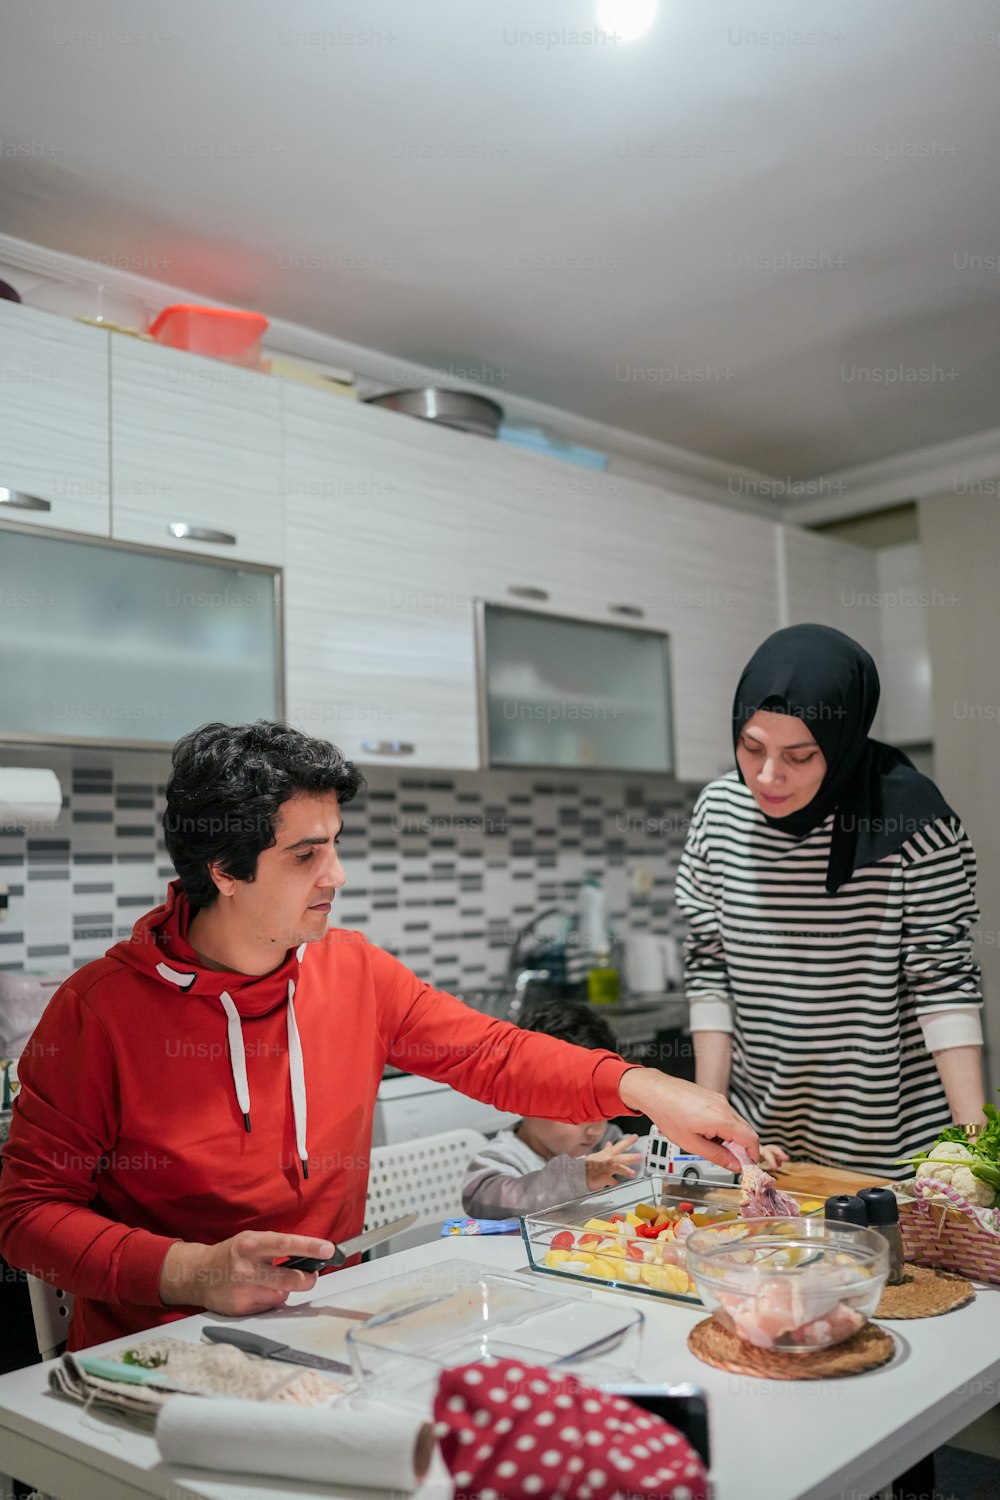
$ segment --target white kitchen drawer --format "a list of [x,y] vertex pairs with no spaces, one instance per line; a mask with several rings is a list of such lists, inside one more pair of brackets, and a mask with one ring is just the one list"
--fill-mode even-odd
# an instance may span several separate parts
[[[274,378],[222,362],[151,344],[116,339],[111,356],[111,446],[114,495],[111,530],[116,539],[280,566],[282,557],[280,388]],[[192,537],[178,539],[169,528],[179,523],[195,529]]]
[[108,335],[105,331],[6,301],[0,301],[0,392],[3,398],[0,419],[0,487],[15,492],[22,505],[0,504],[0,520],[107,537],[110,529],[109,484]]

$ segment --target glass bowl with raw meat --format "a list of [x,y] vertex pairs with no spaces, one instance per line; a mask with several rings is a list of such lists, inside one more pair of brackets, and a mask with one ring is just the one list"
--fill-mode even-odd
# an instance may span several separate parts
[[818,1218],[762,1218],[715,1225],[698,1230],[686,1240],[687,1268],[704,1303],[720,1323],[750,1345],[778,1352],[805,1353],[840,1343],[858,1333],[875,1311],[888,1275],[888,1252],[885,1240],[874,1231]]

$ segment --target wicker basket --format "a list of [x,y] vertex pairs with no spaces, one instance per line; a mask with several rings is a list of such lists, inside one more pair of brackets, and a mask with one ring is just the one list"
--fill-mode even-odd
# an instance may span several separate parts
[[[923,1178],[898,1185],[896,1190],[900,1208],[900,1223],[906,1259],[918,1265],[949,1270],[983,1282],[1000,1283],[1000,1210],[976,1208],[950,1185],[933,1178]],[[916,1181],[920,1186],[920,1196],[913,1194]]]

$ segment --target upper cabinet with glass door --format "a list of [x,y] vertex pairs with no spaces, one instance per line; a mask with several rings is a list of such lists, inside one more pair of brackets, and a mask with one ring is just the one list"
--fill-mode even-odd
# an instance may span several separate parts
[[484,762],[493,766],[529,766],[668,773],[673,769],[668,640],[663,634],[484,604],[479,615]]
[[7,301],[0,301],[0,520],[108,537],[110,531],[108,417],[108,335],[105,331]]
[[32,528],[8,526],[0,540],[0,595],[5,599],[5,650],[0,655],[0,741],[168,745],[202,723],[219,720],[232,723],[280,716],[283,710],[278,618],[278,574],[270,569],[160,552],[88,538],[46,534]]

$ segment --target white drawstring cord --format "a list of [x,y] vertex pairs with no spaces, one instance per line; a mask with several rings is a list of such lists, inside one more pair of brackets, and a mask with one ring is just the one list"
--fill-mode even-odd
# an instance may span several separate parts
[[[295,981],[289,980],[286,1019],[288,1043],[290,1082],[297,1151],[302,1164],[303,1179],[308,1178],[307,1103],[303,1056],[294,1008]],[[250,1132],[250,1096],[241,1021],[237,1008],[228,992],[222,991],[220,1000],[226,1014],[231,1070],[239,1107],[243,1115],[246,1131]],[[163,962],[156,966],[161,977],[186,990],[194,984],[198,974],[174,970]],[[297,950],[297,959],[301,964],[307,945],[302,943]]]
[[222,991],[220,998],[228,1019],[228,1034],[231,1068],[239,1107],[243,1114],[246,1130],[250,1133],[250,1097],[246,1065],[246,1058],[240,1018],[237,1009],[228,992]]
[[287,1026],[290,1080],[297,1149],[302,1165],[303,1179],[308,1178],[308,1153],[306,1127],[307,1123],[307,1099],[304,1074],[303,1057],[293,1003],[295,988],[294,982],[289,979],[286,1022]]

